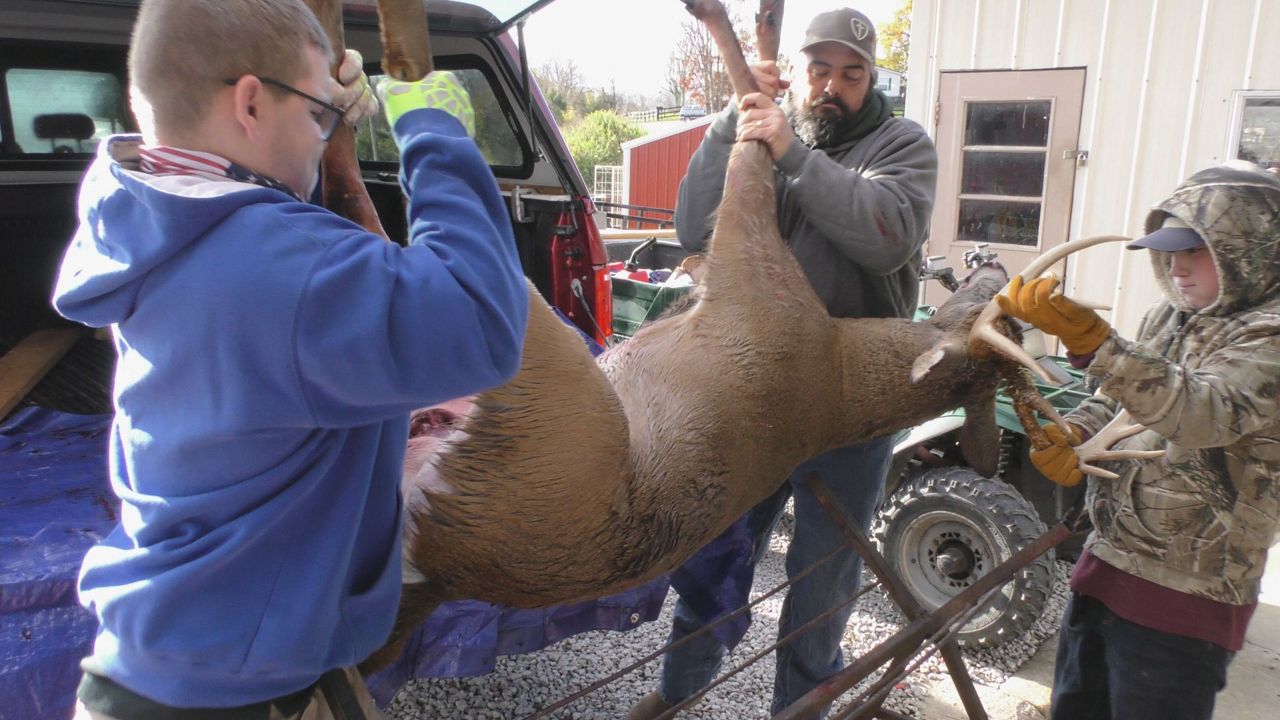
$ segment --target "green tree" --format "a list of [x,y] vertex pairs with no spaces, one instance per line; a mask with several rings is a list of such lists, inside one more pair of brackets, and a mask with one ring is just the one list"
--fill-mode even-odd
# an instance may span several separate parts
[[879,39],[879,56],[877,64],[882,67],[906,74],[908,64],[911,18],[913,0],[906,0],[895,13],[892,20],[878,31]]
[[565,140],[576,163],[588,183],[593,182],[594,168],[598,165],[620,165],[622,160],[622,143],[641,136],[645,133],[636,123],[610,110],[595,110],[566,132]]

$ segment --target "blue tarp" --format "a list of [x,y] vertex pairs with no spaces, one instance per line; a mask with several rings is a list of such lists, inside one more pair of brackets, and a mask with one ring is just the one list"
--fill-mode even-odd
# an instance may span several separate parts
[[[111,417],[72,415],[39,408],[20,410],[0,431],[0,659],[0,720],[65,720],[71,715],[81,659],[89,651],[97,621],[76,602],[75,583],[83,554],[116,524],[118,503],[106,480],[106,444]],[[439,608],[413,637],[399,663],[369,678],[369,686],[379,702],[386,703],[405,680],[416,677],[454,677],[490,673],[498,655],[533,652],[570,635],[597,629],[627,630],[658,616],[669,585],[664,578],[628,592],[600,600],[539,610],[517,610],[474,601],[450,603]]]

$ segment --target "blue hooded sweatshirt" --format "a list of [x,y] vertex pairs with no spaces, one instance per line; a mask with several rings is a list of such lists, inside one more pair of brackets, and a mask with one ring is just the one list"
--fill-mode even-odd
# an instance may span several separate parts
[[81,188],[79,227],[63,261],[53,302],[63,315],[92,327],[112,326],[118,358],[108,464],[112,485],[122,502],[120,525],[85,557],[79,579],[80,602],[97,614],[101,627],[85,667],[157,702],[176,707],[227,707],[259,702],[304,689],[329,669],[355,665],[386,641],[396,613],[401,583],[401,478],[410,410],[504,383],[518,370],[529,298],[503,199],[484,159],[456,120],[439,110],[418,110],[401,117],[395,129],[402,151],[402,184],[409,196],[410,247],[401,248],[320,207],[300,202],[278,190],[240,182],[142,174],[122,160],[141,139],[121,136],[104,143]]

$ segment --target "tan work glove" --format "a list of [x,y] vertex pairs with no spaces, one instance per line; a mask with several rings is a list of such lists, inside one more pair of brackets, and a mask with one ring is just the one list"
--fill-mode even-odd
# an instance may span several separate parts
[[1110,325],[1091,309],[1083,306],[1055,291],[1059,283],[1056,277],[1036,278],[1024,284],[1020,276],[1014,276],[1005,292],[996,296],[997,303],[1004,312],[1029,323],[1049,334],[1058,336],[1072,355],[1083,356],[1093,353],[1110,334]]
[[363,71],[363,58],[357,50],[347,49],[337,72],[338,76],[336,80],[331,79],[333,86],[331,90],[332,104],[345,110],[344,121],[353,126],[377,113],[379,109],[378,102],[370,86],[369,79]]
[[1041,450],[1033,449],[1030,453],[1030,459],[1039,472],[1053,482],[1066,487],[1073,487],[1079,484],[1085,475],[1079,468],[1079,459],[1074,449],[1081,441],[1081,433],[1078,427],[1071,425],[1072,437],[1068,438],[1057,424],[1049,424],[1043,428],[1053,444],[1049,447]]

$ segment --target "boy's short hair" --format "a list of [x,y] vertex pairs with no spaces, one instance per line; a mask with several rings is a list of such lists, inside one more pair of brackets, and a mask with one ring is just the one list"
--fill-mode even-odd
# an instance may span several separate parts
[[225,87],[224,80],[253,74],[291,84],[308,69],[304,49],[309,46],[317,48],[332,61],[333,51],[323,27],[302,0],[143,0],[134,28],[128,59],[131,91],[144,97],[156,127],[168,132],[184,133],[200,124],[206,116],[214,94]]

